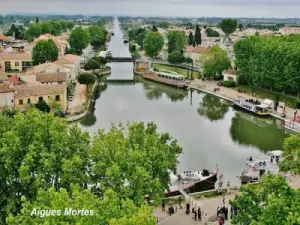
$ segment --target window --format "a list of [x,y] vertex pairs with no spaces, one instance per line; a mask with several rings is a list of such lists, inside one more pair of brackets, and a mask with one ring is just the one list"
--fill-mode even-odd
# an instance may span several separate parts
[[43,101],[43,97],[39,97],[39,101]]
[[15,62],[15,66],[18,67],[19,66],[19,62]]
[[19,105],[23,105],[23,99],[19,99]]
[[31,98],[27,99],[27,104],[30,104],[31,100],[29,99]]
[[60,101],[60,95],[56,95],[55,98],[56,101]]

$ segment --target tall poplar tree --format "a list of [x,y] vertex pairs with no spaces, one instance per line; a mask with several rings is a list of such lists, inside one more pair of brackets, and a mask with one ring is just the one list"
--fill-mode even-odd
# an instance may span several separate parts
[[193,43],[194,37],[192,32],[190,32],[188,38],[188,42],[189,46],[193,45]]
[[197,47],[199,44],[200,46],[202,42],[201,37],[201,30],[199,26],[200,25],[197,25],[195,31],[195,40]]

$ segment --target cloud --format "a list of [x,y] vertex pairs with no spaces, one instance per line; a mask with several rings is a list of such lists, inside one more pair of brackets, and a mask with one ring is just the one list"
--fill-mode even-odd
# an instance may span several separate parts
[[156,16],[174,16],[207,17],[298,17],[300,9],[300,0],[83,0],[12,0],[0,0],[1,11],[6,12],[36,12],[56,14],[79,14],[120,15],[133,15]]

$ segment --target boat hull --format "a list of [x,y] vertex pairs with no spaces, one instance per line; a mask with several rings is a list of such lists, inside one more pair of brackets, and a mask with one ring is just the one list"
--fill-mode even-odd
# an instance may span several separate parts
[[166,80],[165,82],[154,78],[151,78],[145,75],[143,75],[143,78],[151,81],[167,85],[179,88],[186,89],[188,86],[188,84],[184,84],[184,85],[177,83],[173,82],[175,83],[168,82]]
[[[208,178],[204,180],[196,182],[196,183],[187,188],[189,193],[201,192],[204,191],[211,190],[215,189],[215,184],[217,180],[217,175],[215,172],[215,174]],[[166,193],[165,192],[165,197],[172,197],[181,195],[180,191],[178,190],[174,190],[174,191]]]
[[235,103],[234,103],[233,107],[236,109],[238,109],[249,113],[260,117],[269,117],[270,115],[270,113],[258,113],[243,107]]

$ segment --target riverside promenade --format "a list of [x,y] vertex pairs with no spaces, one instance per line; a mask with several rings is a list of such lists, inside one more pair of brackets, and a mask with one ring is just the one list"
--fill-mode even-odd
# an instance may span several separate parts
[[[217,86],[217,81],[203,81],[199,79],[196,79],[190,83],[189,88],[202,91],[216,96],[221,98],[232,102],[234,98],[235,99],[240,97],[245,98],[254,98],[258,100],[262,101],[265,99],[261,99],[257,97],[243,93],[238,93],[235,89],[222,86]],[[282,118],[281,115],[279,115],[274,112],[271,114],[272,116],[282,120],[287,119],[293,119],[294,115],[295,109],[287,107],[286,108],[286,118]],[[214,88],[219,88],[220,90],[215,92],[214,93]]]

